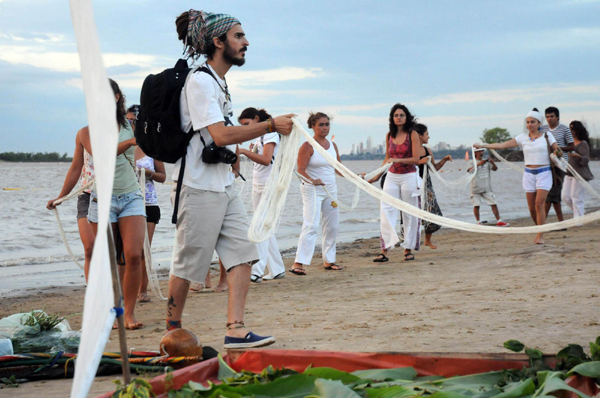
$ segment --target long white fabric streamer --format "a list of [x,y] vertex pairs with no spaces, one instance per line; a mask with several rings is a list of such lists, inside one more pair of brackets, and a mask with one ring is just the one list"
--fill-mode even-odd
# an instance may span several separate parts
[[[165,301],[168,299],[162,295],[158,278],[157,272],[153,265],[151,247],[149,239],[149,234],[147,224],[147,222],[145,227],[144,248],[144,253],[145,265],[150,287],[154,294],[161,300]],[[139,171],[139,181],[142,197],[144,201],[144,207],[146,203],[145,194],[146,178],[145,173],[145,169],[141,168]]]
[[[358,186],[356,190],[353,198],[352,205],[349,206],[339,201],[339,198],[335,198],[328,190],[324,184],[320,186],[315,186],[315,188],[318,187],[322,188],[327,195],[328,195],[330,199],[336,202],[339,207],[345,210],[351,210],[357,207],[360,197],[360,191]],[[297,177],[303,182],[310,185],[315,185],[311,181],[296,171],[294,171]],[[314,199],[313,203],[317,203],[316,190],[317,189],[313,190],[314,194]],[[311,219],[314,219],[314,213]],[[317,208],[315,205],[315,211]]]
[[273,236],[277,228],[287,195],[297,160],[300,135],[297,130],[302,126],[295,116],[293,132],[287,136],[282,136],[279,149],[272,167],[271,172],[267,181],[260,201],[254,213],[248,233],[249,240],[256,243],[261,242]]
[[[54,209],[56,219],[58,224],[61,237],[66,248],[73,262],[75,262],[83,271],[84,267],[80,264],[72,251],[67,239],[58,211],[57,206]],[[56,206],[66,201],[78,196],[80,193],[92,186],[93,182],[92,180],[86,184],[78,189],[65,196],[54,201],[53,204]]]
[[[560,158],[553,154],[550,154],[551,158],[554,163],[564,171],[569,171],[580,184],[591,194],[598,199],[600,199],[600,194],[582,177],[577,172],[573,167],[569,165],[567,161],[562,158]],[[489,149],[492,154],[497,158],[503,162],[507,164],[513,169],[520,172],[524,172],[524,168],[520,167],[505,159],[501,156],[494,149]]]
[[592,222],[600,220],[600,211],[588,214],[576,219],[572,219],[557,223],[552,223],[538,226],[522,227],[497,227],[471,224],[439,216],[420,209],[388,194],[374,187],[361,178],[357,176],[334,158],[323,148],[308,134],[297,120],[295,122],[296,128],[314,148],[317,151],[338,171],[351,182],[358,186],[373,197],[385,202],[402,211],[434,223],[451,228],[472,232],[495,234],[513,234],[518,233],[523,234],[540,233],[552,231]]
[[95,185],[98,196],[98,233],[96,237],[90,268],[89,281],[85,296],[81,338],[76,361],[74,378],[70,398],[83,398],[87,396],[93,381],[115,317],[114,302],[107,234],[109,226],[109,214],[118,140],[118,127],[115,121],[116,108],[115,97],[109,84],[101,55],[91,0],[70,0],[71,15],[79,54],[88,120],[95,167]]

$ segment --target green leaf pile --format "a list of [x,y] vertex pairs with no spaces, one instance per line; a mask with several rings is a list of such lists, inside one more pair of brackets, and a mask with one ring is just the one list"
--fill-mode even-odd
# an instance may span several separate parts
[[[288,369],[275,369],[270,366],[258,374],[245,371],[237,372],[231,368],[219,357],[220,368],[218,374],[222,384],[209,383],[207,387],[195,382],[188,383],[181,390],[168,392],[168,398],[241,398],[245,397],[262,398],[402,398],[416,397],[447,398],[536,398],[545,397],[557,391],[573,391],[581,398],[591,398],[567,385],[564,379],[573,373],[600,379],[600,362],[581,363],[568,372],[549,370],[548,367],[533,374],[531,369],[512,371],[500,371],[445,378],[436,376],[418,377],[416,370],[410,367],[391,369],[360,370],[350,373],[331,368],[316,368],[310,367],[301,373]],[[541,351],[534,349],[527,349],[533,364],[539,367],[536,361],[543,361]]]

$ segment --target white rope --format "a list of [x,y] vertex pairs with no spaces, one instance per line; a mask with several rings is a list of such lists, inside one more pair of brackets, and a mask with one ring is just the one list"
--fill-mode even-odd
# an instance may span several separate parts
[[[453,188],[460,188],[469,184],[475,176],[475,173],[468,173],[459,178],[455,180],[449,181],[444,179],[439,172],[432,163],[431,158],[427,164],[428,165],[432,175],[436,177],[439,182],[448,187]],[[472,155],[473,167],[475,171],[477,168],[477,163],[474,152],[474,147],[471,147]]]
[[562,158],[558,158],[562,166],[571,173],[574,178],[589,192],[594,196],[599,199],[600,199],[600,194],[579,174],[576,171],[571,165]]
[[[347,210],[351,210],[356,208],[359,202],[360,194],[360,190],[357,186],[354,196],[353,201],[351,206],[346,205],[338,200],[340,199],[334,197],[324,185],[315,186],[312,181],[311,181],[299,173],[295,169],[294,171],[295,175],[303,182],[310,185],[313,185],[315,188],[313,191],[315,192],[315,198],[314,203],[316,203],[316,186],[322,188],[327,195],[328,195],[331,200],[335,201],[338,206],[343,209]],[[314,219],[314,213],[312,219]]]
[[82,192],[92,186],[93,182],[94,181],[90,181],[78,189],[63,197],[58,199],[53,202],[55,215],[58,225],[61,237],[64,244],[73,262],[75,262],[79,268],[83,270],[85,268],[78,261],[73,252],[69,244],[56,206],[72,198],[78,196]]
[[511,168],[516,171],[520,172],[524,172],[524,168],[521,167],[507,160],[500,155],[499,154],[496,150],[488,148],[489,151],[498,159],[502,162],[505,163]]
[[293,117],[294,127],[290,135],[286,136],[282,136],[279,149],[274,162],[259,203],[253,215],[248,233],[249,240],[256,243],[261,242],[273,236],[278,226],[280,218],[293,175],[293,171],[297,161],[300,138],[300,134],[298,129],[302,128],[298,119]]
[[426,183],[427,179],[427,175],[429,167],[426,166],[430,164],[431,162],[432,164],[432,156],[429,156],[428,162],[427,164],[423,169],[423,174],[421,184],[421,209],[427,209],[427,194],[426,196],[427,189],[427,185]]
[[400,210],[412,215],[440,225],[456,229],[472,232],[499,234],[512,234],[519,233],[524,234],[549,232],[592,222],[600,220],[600,211],[584,215],[583,217],[568,220],[557,223],[552,223],[543,225],[526,227],[498,227],[478,225],[468,223],[450,219],[436,215],[420,209],[377,189],[361,178],[357,176],[334,158],[323,148],[307,133],[296,119],[294,122],[296,128],[314,148],[317,151],[338,171],[351,182],[358,186],[372,196]]
[[[154,294],[161,300],[165,301],[168,299],[162,295],[158,279],[157,270],[153,266],[151,249],[147,224],[145,220],[145,228],[144,245],[143,249],[147,274],[150,287]],[[146,203],[145,194],[146,176],[144,168],[139,168],[139,181],[141,192],[145,207]]]
[[[571,165],[561,157],[557,157],[553,152],[550,156],[552,161],[564,172],[569,171],[578,182],[591,194],[596,198],[600,199],[600,194],[582,177],[577,172]],[[506,163],[512,168],[517,171],[524,172],[524,168],[522,168],[508,161],[501,156],[493,149],[489,149],[492,154],[497,158]]]

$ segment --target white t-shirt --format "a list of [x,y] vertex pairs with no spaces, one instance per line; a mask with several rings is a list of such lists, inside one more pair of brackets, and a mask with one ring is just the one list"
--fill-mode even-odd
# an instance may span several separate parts
[[521,149],[522,148],[524,155],[525,165],[550,165],[550,160],[547,142],[545,136],[547,134],[549,144],[551,145],[557,142],[552,134],[543,133],[539,138],[533,140],[530,138],[529,133],[524,133],[514,138]]
[[279,133],[275,132],[272,133],[268,133],[260,137],[256,140],[255,145],[258,149],[258,154],[262,155],[264,152],[264,146],[270,143],[274,143],[275,145],[272,156],[272,161],[266,166],[258,163],[254,163],[253,174],[253,185],[264,186],[270,174],[272,167],[273,161],[277,153],[280,141]]
[[[203,163],[201,157],[204,146],[200,138],[200,133],[208,146],[214,141],[206,127],[219,122],[224,122],[226,126],[233,126],[231,119],[233,117],[232,104],[223,91],[226,87],[225,81],[221,80],[215,71],[208,64],[209,68],[219,83],[211,76],[205,72],[197,71],[190,78],[180,96],[181,125],[183,132],[192,130],[200,132],[193,136],[187,148],[186,163],[183,180],[183,184],[192,188],[224,193],[226,187],[232,184],[235,178],[234,174],[230,172],[230,165],[222,163],[212,164]],[[173,179],[177,181],[179,174],[181,159],[175,163]],[[227,145],[228,150],[236,152],[236,145]]]

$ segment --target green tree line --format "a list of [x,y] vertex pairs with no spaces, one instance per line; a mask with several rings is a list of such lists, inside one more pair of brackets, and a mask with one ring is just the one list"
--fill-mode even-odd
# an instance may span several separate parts
[[0,154],[0,160],[10,162],[71,162],[72,158],[67,156],[69,155],[65,152],[62,156],[57,152],[34,153],[16,152],[4,152]]

